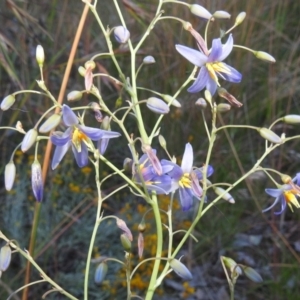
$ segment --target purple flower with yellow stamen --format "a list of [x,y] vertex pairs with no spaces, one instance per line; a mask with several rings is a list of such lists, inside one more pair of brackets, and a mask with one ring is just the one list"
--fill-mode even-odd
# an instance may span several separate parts
[[[152,166],[152,162],[149,158],[148,154],[143,154],[139,160],[137,168],[133,176],[133,179],[137,184],[142,185],[143,181],[146,186],[147,190],[152,191],[156,191],[157,194],[169,194],[171,187],[171,177],[165,174],[172,170],[174,165],[161,166],[161,175],[157,175],[157,167]],[[157,162],[159,160],[156,156],[156,150],[152,148],[151,155],[152,159],[155,155],[156,159],[153,161]]]
[[[198,67],[201,68],[196,79],[192,85],[187,91],[191,93],[196,93],[200,91],[205,88],[211,92],[212,96],[216,91],[218,86],[220,87],[219,81],[218,77],[219,77],[227,81],[237,83],[241,81],[242,75],[235,69],[225,63],[221,62],[231,53],[233,46],[233,38],[231,34],[226,43],[222,44],[220,38],[213,40],[212,44],[212,48],[208,52],[207,49],[203,49],[198,45],[200,51],[195,50],[191,48],[181,45],[176,45],[176,50],[183,56],[193,64]],[[203,51],[209,53],[206,55]]]
[[77,163],[79,167],[85,167],[88,163],[88,149],[92,139],[92,141],[98,141],[101,139],[107,139],[119,137],[121,133],[99,129],[85,126],[79,124],[78,118],[68,105],[63,105],[62,110],[62,115],[63,121],[68,128],[63,132],[57,131],[52,134],[51,139],[52,143],[57,146],[56,147],[52,161],[52,169],[55,169],[63,158],[68,149],[72,146],[72,150]]
[[283,213],[283,211],[286,209],[287,203],[293,213],[293,209],[292,205],[293,205],[297,208],[300,208],[300,205],[296,197],[296,196],[300,196],[300,193],[290,185],[286,184],[281,187],[282,188],[274,189],[265,189],[265,192],[269,195],[275,198],[274,202],[271,206],[267,208],[262,211],[263,213],[270,210],[276,205],[279,203],[281,204],[281,210],[277,212],[274,212],[275,215],[279,215]]
[[[203,173],[204,167],[197,169],[193,169],[193,149],[190,143],[186,143],[185,149],[182,160],[181,167],[169,161],[163,160],[162,163],[163,168],[168,166],[171,170],[168,173],[172,179],[172,191],[179,189],[179,196],[181,204],[183,211],[187,211],[192,207],[193,201],[193,197],[200,199],[202,195],[203,191],[201,185],[200,187],[199,181],[203,179]],[[207,177],[213,173],[213,168],[207,165],[206,170]],[[173,166],[172,170],[171,166]]]

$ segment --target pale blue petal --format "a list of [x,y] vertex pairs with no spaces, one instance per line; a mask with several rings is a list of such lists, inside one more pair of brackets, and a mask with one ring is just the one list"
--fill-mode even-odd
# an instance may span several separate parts
[[[183,170],[178,165],[174,164],[174,166],[172,170],[167,173],[172,177],[170,178],[172,178],[176,181],[178,182],[181,178],[183,175]],[[162,162],[164,161],[163,159]]]
[[104,155],[105,152],[107,148],[109,141],[109,139],[105,138],[100,139],[97,143],[97,147],[99,151],[100,154],[103,155]]
[[181,170],[182,168],[183,173],[190,173],[192,171],[193,161],[194,160],[193,155],[193,149],[190,143],[187,143],[185,147],[185,150],[183,156],[181,166]]
[[69,141],[69,142],[62,146],[57,146],[55,149],[54,154],[52,159],[52,163],[51,166],[53,170],[57,167],[63,158],[69,148],[71,144],[71,141]]
[[206,84],[206,89],[212,94],[210,95],[214,95],[217,89],[217,84],[215,80],[214,80],[209,76],[207,81]]
[[281,208],[282,209],[278,212],[274,212],[275,215],[278,215],[282,214],[285,209],[287,204],[286,203],[285,199],[284,199],[282,195]]
[[230,34],[227,41],[223,46],[222,49],[222,53],[220,57],[219,56],[219,61],[222,61],[227,58],[227,57],[231,52],[233,48],[233,39],[232,34]]
[[59,131],[53,132],[53,133],[50,138],[51,142],[55,145],[58,146],[62,146],[68,143],[71,139],[71,133],[72,129],[70,128],[68,128],[64,133]]
[[220,73],[220,77],[221,77],[227,81],[231,82],[238,83],[240,82],[242,78],[242,74],[239,72],[234,68],[224,63],[223,64],[225,68],[229,69],[229,73],[221,72]]
[[[200,167],[202,168],[198,168],[193,171],[196,173],[198,179],[201,180],[203,179],[203,168],[205,167]],[[207,176],[205,177],[209,177],[213,174],[214,170],[212,166],[210,165],[208,165],[206,169]]]
[[214,39],[212,43],[212,46],[210,54],[209,54],[207,62],[211,63],[212,62],[220,61],[220,58],[222,54],[222,45],[221,40],[219,37],[218,39]]
[[78,124],[79,122],[77,117],[74,112],[73,112],[69,106],[65,105],[63,105],[62,110],[63,117],[63,121],[67,127],[72,126],[73,126]]
[[77,163],[80,168],[81,168],[87,165],[88,163],[88,153],[87,146],[83,143],[81,143],[81,152],[78,152],[75,146],[72,143],[72,150]]
[[192,207],[193,203],[193,197],[191,189],[185,188],[181,188],[180,186],[179,191],[179,195],[180,201],[182,208],[183,211],[187,211],[188,210]]
[[176,45],[176,50],[183,56],[193,64],[199,67],[202,67],[207,61],[207,56],[202,53],[201,52],[185,46],[181,45]]
[[269,195],[275,198],[276,198],[283,194],[283,190],[281,189],[271,189],[267,188],[269,189],[265,189],[265,192]]
[[300,173],[297,173],[295,177],[294,177],[292,181],[295,183],[296,183],[296,185],[300,186]]
[[196,93],[200,91],[205,88],[206,85],[210,77],[207,69],[204,65],[200,70],[198,74],[196,79],[192,85],[192,86],[189,87],[187,91],[191,93]]

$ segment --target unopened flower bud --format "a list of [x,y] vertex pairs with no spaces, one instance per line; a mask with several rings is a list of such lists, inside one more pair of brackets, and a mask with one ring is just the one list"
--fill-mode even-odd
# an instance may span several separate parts
[[121,44],[122,44],[126,43],[129,39],[130,37],[130,33],[125,27],[121,26],[116,26],[114,30],[114,36],[117,42]]
[[149,97],[147,101],[147,107],[152,111],[159,114],[165,114],[169,113],[169,107],[165,102],[158,98],[154,97]]
[[21,147],[22,152],[26,152],[35,142],[37,138],[38,134],[37,130],[34,128],[32,129],[30,129],[25,135],[22,142]]
[[138,255],[140,259],[142,258],[144,247],[144,238],[142,232],[140,232],[138,238]]
[[246,276],[251,280],[254,282],[259,283],[263,282],[263,280],[259,273],[252,268],[247,266],[242,266],[243,271]]
[[169,95],[165,95],[163,94],[161,95],[164,101],[168,103],[172,103],[170,104],[172,105],[179,108],[181,107],[181,105],[179,101],[173,97]]
[[81,100],[82,96],[82,92],[80,91],[72,91],[68,93],[67,98],[68,101],[76,101]]
[[192,280],[192,275],[185,265],[178,260],[176,259],[171,259],[169,262],[169,263],[171,267],[178,276],[179,276],[185,280],[190,281],[188,280]]
[[101,129],[106,130],[110,130],[110,118],[107,116],[106,115],[103,119],[102,123],[101,124]]
[[220,196],[222,195],[222,199],[223,199],[228,202],[233,204],[234,202],[235,204],[235,201],[231,195],[222,188],[218,187],[215,187],[213,188],[215,193]]
[[246,12],[242,12],[237,15],[239,16],[237,16],[235,21],[235,25],[237,25],[241,24],[244,20],[246,16]]
[[272,143],[276,144],[280,144],[282,143],[282,139],[279,136],[269,129],[265,128],[262,128],[258,129],[258,131],[263,138]]
[[218,19],[228,19],[232,16],[227,12],[225,11],[215,11],[217,12],[213,13],[213,17],[217,18]]
[[217,112],[221,113],[229,111],[231,109],[231,105],[226,103],[221,103],[217,105]]
[[208,10],[201,6],[197,4],[192,4],[191,6],[190,4],[190,9],[191,13],[192,13],[197,16],[205,19],[211,19],[212,17],[212,15]]
[[7,96],[2,100],[1,105],[1,109],[4,111],[8,110],[15,102],[15,96],[11,94]]
[[300,115],[296,115],[292,114],[293,115],[287,115],[282,118],[283,122],[290,124],[296,124],[300,123]]
[[31,178],[32,188],[35,198],[38,202],[41,202],[43,197],[43,187],[42,172],[40,162],[39,164],[38,160],[35,160],[32,165],[31,168]]
[[144,232],[146,228],[146,225],[144,219],[143,219],[138,226],[139,233],[140,232]]
[[105,278],[105,277],[107,273],[108,267],[106,262],[101,262],[97,267],[95,273],[94,280],[97,285],[102,283]]
[[62,115],[60,113],[58,114],[54,114],[52,115],[40,126],[39,131],[41,133],[47,133],[49,132],[58,126],[61,120]]
[[83,66],[80,66],[78,69],[79,74],[83,77],[85,76],[86,70]]
[[116,223],[118,227],[119,228],[124,232],[130,241],[134,240],[133,239],[133,238],[132,234],[130,230],[127,226],[124,220],[123,220],[119,218],[117,218]]
[[11,190],[15,179],[16,173],[16,167],[13,161],[11,160],[5,167],[5,187],[7,191],[9,191]]
[[11,254],[12,252],[10,246],[7,244],[2,247],[1,246],[0,255],[0,271],[6,271],[9,266],[11,259]]
[[260,51],[256,51],[253,53],[258,59],[263,60],[269,62],[274,63],[276,62],[275,58],[266,52]]
[[86,70],[89,69],[93,70],[96,66],[95,62],[92,60],[90,60],[84,63],[86,64],[84,66]]
[[125,251],[130,252],[131,250],[131,242],[126,234],[122,233],[120,237],[121,243]]
[[207,103],[204,98],[200,98],[194,103],[202,109],[205,109],[207,107]]
[[123,163],[123,167],[125,171],[125,172],[129,173],[133,172],[132,171],[133,162],[131,158],[125,158]]
[[[242,274],[242,270],[233,259],[229,258],[230,257],[221,256],[221,258],[224,264],[227,268],[229,268],[232,273],[232,274],[234,273],[238,273],[236,274],[240,275]],[[234,277],[236,277],[235,275]]]
[[146,64],[152,64],[156,62],[153,56],[146,56],[145,58],[144,56],[143,63]]
[[165,138],[161,135],[160,134],[158,138],[159,140],[160,146],[164,149],[166,149],[167,144]]
[[206,89],[204,93],[204,96],[206,100],[210,103],[212,103],[212,96],[209,90]]
[[40,45],[38,45],[36,49],[36,59],[39,66],[39,67],[43,67],[43,65],[45,58],[44,50],[42,46]]

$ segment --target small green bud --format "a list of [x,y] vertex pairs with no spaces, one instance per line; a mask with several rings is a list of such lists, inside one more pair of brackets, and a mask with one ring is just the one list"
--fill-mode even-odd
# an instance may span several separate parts
[[146,64],[152,64],[156,62],[153,56],[146,56],[145,58],[144,56],[143,63]]
[[101,284],[104,280],[108,270],[108,267],[106,262],[101,262],[97,267],[95,273],[94,280],[97,285]]
[[245,275],[251,280],[254,282],[259,283],[263,282],[263,280],[259,273],[252,268],[247,266],[241,266]]
[[231,109],[231,105],[226,103],[221,103],[217,105],[217,112],[221,113],[229,111]]
[[58,114],[54,114],[52,115],[40,126],[39,131],[41,133],[46,133],[50,132],[50,131],[58,126],[61,120],[62,116],[60,113]]
[[68,93],[67,98],[68,101],[76,101],[81,100],[82,96],[82,92],[80,91],[72,91]]
[[7,244],[2,247],[1,246],[0,255],[0,271],[6,271],[9,266],[11,259],[11,254],[12,252],[10,246]]
[[101,124],[101,129],[105,130],[109,130],[111,129],[110,126],[110,118],[107,116],[106,115],[103,119],[103,120]]
[[159,140],[160,146],[164,149],[166,149],[167,144],[165,138],[161,135],[160,134],[158,138]]
[[124,232],[120,237],[121,243],[125,251],[130,252],[131,250],[131,242],[128,237]]
[[202,109],[205,109],[207,107],[207,103],[204,98],[200,98],[194,103]]
[[290,124],[299,124],[300,122],[300,115],[296,115],[292,114],[291,115],[287,115],[282,118],[283,122]]
[[262,51],[256,51],[253,53],[258,59],[273,63],[277,62],[276,61],[274,57],[267,53]]
[[240,12],[236,18],[235,23],[236,26],[242,23],[244,20],[246,16],[246,12],[241,12],[241,14]]
[[206,19],[210,19],[212,18],[212,14],[206,9],[204,7],[197,4],[193,4],[189,6],[191,13],[199,17]]
[[168,103],[172,103],[170,104],[172,105],[179,108],[181,107],[181,105],[179,101],[173,97],[169,95],[165,95],[163,94],[161,95],[163,100]]
[[192,275],[185,265],[178,260],[176,259],[171,259],[169,262],[169,263],[171,267],[178,276],[179,276],[185,280],[190,281],[188,280],[192,280]]
[[146,104],[149,109],[154,112],[160,114],[165,114],[169,113],[170,110],[168,105],[160,99],[155,97],[149,97]]
[[139,233],[140,232],[144,232],[146,228],[146,225],[144,219],[143,219],[138,226]]
[[125,171],[125,172],[130,173],[132,172],[133,160],[130,158],[125,158],[123,163],[123,167]]
[[281,138],[279,136],[269,129],[265,128],[262,128],[258,129],[258,131],[263,138],[272,143],[277,144],[281,144],[283,142]]
[[218,19],[230,19],[231,16],[228,12],[224,11],[217,11],[213,14],[213,18],[214,17]]
[[26,152],[36,141],[38,134],[37,130],[34,128],[32,129],[30,129],[25,135],[22,142],[21,147],[22,152]]
[[212,96],[209,90],[206,89],[204,93],[205,98],[207,101],[208,102],[211,104],[212,102]]
[[1,109],[4,111],[8,110],[15,102],[15,96],[12,94],[7,96],[2,100],[1,105]]
[[5,187],[7,191],[10,191],[12,189],[16,174],[16,167],[13,161],[11,160],[5,167]]
[[45,58],[44,50],[42,46],[40,45],[38,45],[36,49],[36,59],[39,66],[39,67],[43,67],[44,62]]
[[85,65],[84,64],[86,70],[89,69],[93,70],[96,66],[95,62],[91,60],[90,60],[86,62]]
[[78,69],[79,74],[83,77],[85,76],[86,70],[83,66],[80,66]]
[[121,26],[116,26],[114,30],[114,36],[117,42],[121,44],[122,44],[126,43],[129,39],[130,37],[130,33],[125,27]]
[[215,193],[220,196],[221,195],[223,195],[222,198],[223,199],[228,202],[233,204],[234,202],[235,204],[235,201],[231,195],[222,188],[218,187],[213,187]]

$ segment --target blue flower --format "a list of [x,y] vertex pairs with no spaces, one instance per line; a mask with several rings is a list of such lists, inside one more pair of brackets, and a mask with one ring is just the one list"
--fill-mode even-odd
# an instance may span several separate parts
[[[208,55],[204,53],[182,45],[176,45],[177,51],[194,65],[201,68],[196,79],[192,85],[187,91],[191,93],[196,93],[200,91],[205,88],[209,90],[212,95],[216,92],[217,88],[220,84],[218,78],[219,77],[227,81],[236,83],[241,82],[242,76],[237,70],[226,64],[222,62],[231,52],[233,47],[233,39],[231,34],[226,42],[223,46],[220,38],[214,39],[212,43],[212,47]],[[200,45],[199,47],[200,51],[201,49]]]
[[[179,195],[180,201],[183,211],[187,211],[192,207],[193,201],[193,197],[200,199],[202,195],[203,191],[201,185],[200,187],[199,181],[203,179],[203,167],[198,169],[193,169],[193,149],[190,143],[186,143],[185,149],[182,160],[181,167],[171,162],[166,160],[162,160],[162,167],[169,167],[170,171],[168,173],[172,179],[172,192],[179,188]],[[208,177],[213,173],[213,169],[211,166],[207,166],[206,171]],[[171,165],[173,167],[171,170]]]
[[265,192],[269,195],[275,198],[274,202],[271,206],[267,208],[262,211],[263,213],[272,209],[276,204],[280,203],[281,205],[281,210],[277,212],[274,212],[275,215],[280,215],[286,208],[287,203],[288,205],[293,212],[293,208],[292,206],[293,204],[296,208],[300,208],[300,205],[296,197],[296,196],[300,196],[300,192],[295,189],[289,184],[284,184],[281,188],[275,189],[265,189]]
[[152,148],[151,154],[152,162],[147,154],[142,155],[139,160],[137,168],[134,172],[133,179],[137,184],[142,185],[143,181],[146,186],[147,190],[154,191],[158,194],[167,194],[170,192],[172,181],[170,176],[165,174],[172,170],[174,165],[161,166],[161,174],[157,174],[157,167],[154,167],[152,163],[154,155],[156,157],[154,160],[155,164],[157,164],[158,159],[156,156],[156,150]]
[[65,132],[55,131],[51,137],[52,142],[56,147],[52,161],[52,169],[55,169],[63,158],[68,149],[72,146],[72,150],[77,163],[79,167],[85,167],[88,163],[88,150],[93,148],[90,141],[98,141],[102,139],[108,139],[118,137],[121,135],[117,132],[103,130],[85,126],[79,124],[79,121],[77,117],[68,105],[63,105],[62,110],[62,115],[63,121],[68,128],[67,128]]

